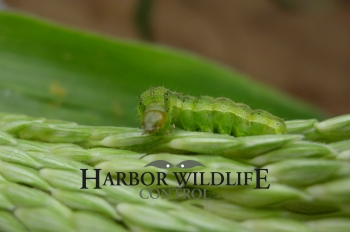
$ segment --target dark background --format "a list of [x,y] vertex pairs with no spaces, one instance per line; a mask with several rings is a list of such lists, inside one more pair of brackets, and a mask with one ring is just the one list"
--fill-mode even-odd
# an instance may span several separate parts
[[193,52],[247,73],[255,79],[273,86],[304,100],[312,103],[324,110],[331,116],[350,113],[350,78],[350,1],[344,0],[188,0],[29,0],[2,0],[10,8],[27,12],[47,18],[60,23],[121,38],[137,40],[144,40]]

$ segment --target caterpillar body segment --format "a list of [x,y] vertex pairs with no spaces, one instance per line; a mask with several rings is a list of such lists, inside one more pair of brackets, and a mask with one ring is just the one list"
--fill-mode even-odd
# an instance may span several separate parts
[[247,105],[240,103],[236,103],[229,99],[221,97],[217,98],[206,96],[195,97],[187,95],[183,95],[169,90],[163,87],[154,87],[145,91],[139,98],[138,111],[142,122],[142,126],[146,133],[165,133],[173,125],[188,131],[196,131],[211,132],[223,134],[233,135],[237,137],[253,135],[276,134],[285,134],[287,130],[283,120],[263,110],[253,110]]
[[214,123],[213,104],[214,98],[207,96],[200,96],[194,100],[193,109],[193,114],[196,128],[200,131],[207,132],[214,132]]

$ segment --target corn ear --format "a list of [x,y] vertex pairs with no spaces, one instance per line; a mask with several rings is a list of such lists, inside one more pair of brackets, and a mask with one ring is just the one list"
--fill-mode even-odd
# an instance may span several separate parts
[[[285,135],[269,135],[235,138],[231,136],[198,132],[188,132],[176,129],[167,135],[144,135],[142,130],[134,128],[83,126],[74,123],[2,113],[0,117],[0,231],[201,231],[350,231],[350,116],[346,115],[319,122],[315,120],[295,120],[286,122],[289,133]],[[178,186],[174,175],[164,169],[169,176],[168,190],[185,188],[208,190],[207,195],[210,199],[185,199],[186,194],[176,192],[178,199],[142,199],[139,192],[146,187],[160,189],[158,185],[114,186],[103,177],[85,181],[87,189],[80,189],[82,182],[82,170],[86,170],[86,176],[94,176],[99,168],[102,174],[115,171],[142,173],[146,171],[155,174],[160,170],[154,167],[145,167],[148,163],[158,160],[165,160],[176,165],[185,160],[194,160],[204,165],[192,169],[205,175],[204,181],[209,181],[208,174],[215,172],[252,172],[250,184],[245,186],[202,186],[196,184],[196,177],[191,177],[186,185]],[[270,185],[270,189],[254,190],[257,174],[253,172],[258,168],[267,170],[265,186]],[[232,177],[234,181],[244,181],[243,176]],[[106,185],[96,189],[96,180]],[[174,167],[174,171],[181,171],[179,167]]]

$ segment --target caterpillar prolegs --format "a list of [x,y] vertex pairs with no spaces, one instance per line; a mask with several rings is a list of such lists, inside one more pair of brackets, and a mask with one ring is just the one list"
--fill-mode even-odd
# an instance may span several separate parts
[[285,134],[287,130],[283,120],[263,110],[253,110],[248,106],[242,103],[236,103],[229,99],[221,97],[217,98],[206,96],[195,97],[187,95],[183,95],[169,90],[163,87],[152,87],[141,94],[139,98],[138,107],[138,112],[142,122],[142,126],[145,132],[150,134],[155,133],[165,133],[170,129],[171,125],[189,131],[194,131],[213,132],[223,134],[233,135],[237,137],[242,136],[272,134]]

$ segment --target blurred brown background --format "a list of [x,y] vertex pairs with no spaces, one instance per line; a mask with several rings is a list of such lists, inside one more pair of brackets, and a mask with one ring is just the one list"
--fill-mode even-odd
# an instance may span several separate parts
[[2,0],[8,7],[38,15],[65,24],[128,39],[145,39],[156,43],[191,51],[249,74],[253,78],[266,83],[312,103],[325,110],[331,116],[350,113],[350,1],[346,0],[189,0],[30,0]]

